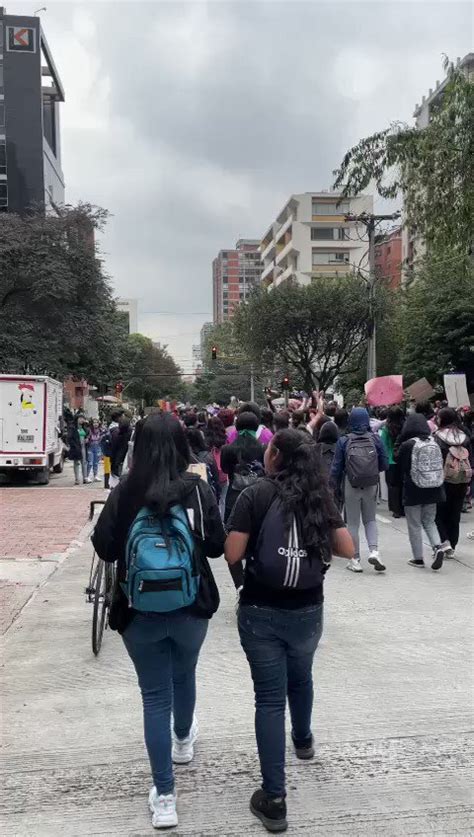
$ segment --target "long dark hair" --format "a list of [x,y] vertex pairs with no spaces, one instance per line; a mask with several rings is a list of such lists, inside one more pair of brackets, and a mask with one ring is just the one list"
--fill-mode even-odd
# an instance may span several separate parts
[[388,411],[386,423],[387,430],[390,436],[394,440],[396,440],[401,432],[405,418],[404,412],[402,408],[396,406],[390,408]]
[[272,477],[277,487],[279,496],[285,512],[287,528],[290,528],[295,514],[300,524],[304,545],[310,557],[320,552],[323,557],[331,556],[330,528],[329,521],[334,514],[334,505],[327,479],[322,467],[321,458],[315,445],[306,441],[302,433],[292,429],[280,430],[272,439],[271,446],[280,452],[281,459],[280,468]]
[[210,449],[214,448],[219,449],[227,443],[227,438],[225,428],[223,423],[219,417],[214,416],[209,418],[205,433],[205,438]]
[[187,440],[192,452],[196,454],[207,450],[207,446],[203,434],[199,428],[193,427],[191,428],[187,428],[186,432],[186,436]]
[[190,451],[184,431],[179,421],[168,413],[147,416],[138,436],[134,450],[133,466],[127,479],[127,493],[136,508],[148,505],[152,507],[160,514],[164,514],[167,508],[169,488],[172,483],[180,483],[190,461]]

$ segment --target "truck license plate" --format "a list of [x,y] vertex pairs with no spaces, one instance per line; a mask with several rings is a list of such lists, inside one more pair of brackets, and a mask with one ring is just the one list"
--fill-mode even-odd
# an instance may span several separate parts
[[34,435],[23,434],[19,434],[17,437],[17,442],[22,443],[29,443],[34,442]]

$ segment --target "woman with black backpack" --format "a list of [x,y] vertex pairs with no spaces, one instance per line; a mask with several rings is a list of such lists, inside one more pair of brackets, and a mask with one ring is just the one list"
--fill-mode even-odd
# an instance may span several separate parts
[[433,435],[441,450],[444,467],[444,488],[445,496],[443,501],[438,503],[436,518],[436,523],[442,540],[449,543],[450,547],[445,554],[445,558],[454,558],[455,549],[459,540],[459,532],[460,520],[464,502],[472,480],[472,471],[470,460],[472,453],[471,441],[463,429],[461,421],[456,411],[451,408],[444,408],[439,411],[437,418],[438,429]]
[[179,421],[169,414],[148,416],[144,421],[134,449],[132,468],[110,495],[98,521],[92,540],[99,557],[108,562],[117,562],[117,585],[110,613],[109,627],[119,631],[136,670],[143,701],[145,737],[154,783],[148,799],[154,828],[177,826],[176,799],[172,762],[183,764],[192,761],[198,728],[194,713],[196,694],[196,667],[200,650],[206,635],[209,620],[219,605],[219,596],[207,559],[222,555],[225,536],[216,500],[209,486],[196,475],[187,472],[191,457],[185,434]]
[[256,733],[263,781],[262,788],[253,794],[250,805],[252,811],[271,832],[280,832],[287,828],[285,795],[285,705],[288,696],[292,725],[292,737],[297,757],[304,760],[314,758],[311,719],[313,699],[312,662],[323,628],[323,581],[333,553],[351,559],[355,553],[352,540],[335,506],[316,446],[296,430],[281,430],[274,436],[265,453],[266,478],[260,479],[241,493],[229,519],[225,555],[230,566],[237,566],[247,557],[243,588],[240,594],[238,623],[241,643],[248,659],[254,684],[256,705]]

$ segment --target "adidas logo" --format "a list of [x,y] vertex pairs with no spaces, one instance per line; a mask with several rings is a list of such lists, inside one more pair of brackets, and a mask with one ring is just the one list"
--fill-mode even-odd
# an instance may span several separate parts
[[303,549],[299,549],[295,547],[287,547],[289,548],[280,547],[278,550],[278,554],[284,557],[289,558],[307,558],[307,551]]

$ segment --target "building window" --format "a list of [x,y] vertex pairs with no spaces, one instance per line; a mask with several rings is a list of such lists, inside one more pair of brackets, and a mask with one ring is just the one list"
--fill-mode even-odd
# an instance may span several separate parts
[[7,173],[6,168],[6,145],[4,140],[0,140],[0,175],[4,175]]
[[329,227],[323,227],[319,228],[311,228],[311,240],[315,241],[322,240],[349,240],[349,229],[344,227],[331,228]]
[[0,208],[4,208],[8,206],[8,189],[6,181],[0,181]]
[[336,202],[330,203],[313,201],[312,206],[312,215],[341,215],[348,214],[350,210],[349,207],[349,202],[343,201],[338,204]]
[[0,65],[0,88],[1,90],[4,86],[3,66],[1,63]]
[[223,276],[222,280],[223,284],[228,284],[228,276],[226,275],[224,276]]
[[56,140],[56,122],[55,103],[53,99],[49,97],[43,97],[43,124],[44,136],[55,156],[57,155]]
[[338,263],[349,264],[350,258],[350,254],[346,252],[321,252],[313,250],[312,257],[312,265],[324,265]]
[[5,106],[3,102],[0,102],[0,129],[4,127],[5,125]]

